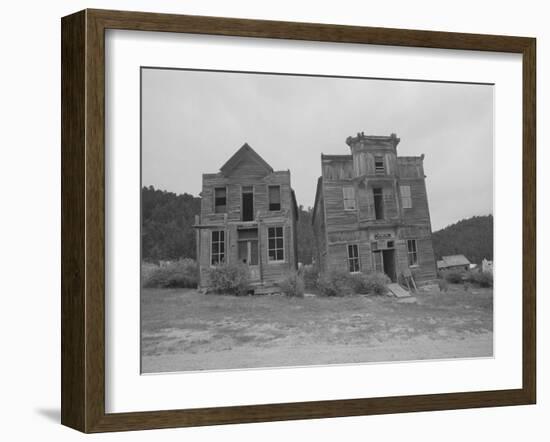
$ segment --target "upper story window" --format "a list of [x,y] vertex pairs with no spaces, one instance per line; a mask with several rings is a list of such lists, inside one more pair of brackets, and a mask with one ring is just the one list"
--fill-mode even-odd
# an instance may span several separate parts
[[409,185],[401,185],[400,188],[401,198],[402,208],[407,209],[412,208],[412,205],[411,190]]
[[343,188],[343,192],[344,210],[356,210],[356,206],[355,191],[354,187],[350,186],[346,186],[344,187]]
[[241,197],[242,201],[241,212],[241,217],[242,221],[254,221],[254,190],[253,186],[242,186],[242,193]]
[[383,193],[383,189],[381,188],[373,188],[374,206],[375,218],[376,220],[380,220],[384,219],[384,208]]
[[280,186],[276,185],[277,186],[269,186],[268,189],[269,207],[269,211],[280,211],[281,209],[281,191]]
[[227,189],[224,187],[216,187],[214,191],[215,209],[215,213],[225,213],[227,208],[226,204],[227,198]]
[[376,155],[375,158],[375,174],[378,175],[385,175],[385,171],[384,156],[380,155]]

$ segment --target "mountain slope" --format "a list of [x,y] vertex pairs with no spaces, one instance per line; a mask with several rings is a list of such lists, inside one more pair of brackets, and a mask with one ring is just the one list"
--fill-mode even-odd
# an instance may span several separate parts
[[445,228],[433,233],[432,239],[435,256],[438,260],[443,256],[458,254],[463,254],[473,263],[480,263],[483,258],[493,260],[493,215],[475,216],[471,218],[462,220]]

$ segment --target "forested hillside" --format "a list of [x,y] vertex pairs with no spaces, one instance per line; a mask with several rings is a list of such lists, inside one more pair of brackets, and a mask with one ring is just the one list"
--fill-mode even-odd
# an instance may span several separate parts
[[[172,260],[182,258],[196,258],[195,232],[193,227],[195,215],[200,214],[200,198],[187,194],[180,195],[156,189],[152,186],[142,188],[142,257],[144,261]],[[299,212],[299,218],[297,226],[298,257],[300,262],[308,265],[312,261],[314,242],[311,224],[311,208],[306,210],[300,205]]]
[[142,259],[146,261],[169,260],[181,258],[196,258],[195,232],[193,227],[195,215],[200,213],[200,198],[187,194],[179,195],[165,191],[157,190],[152,186],[142,188]]
[[433,233],[433,246],[436,259],[441,259],[441,256],[459,254],[463,254],[473,263],[480,263],[483,258],[493,260],[493,215],[475,216],[471,218],[462,220],[445,228]]

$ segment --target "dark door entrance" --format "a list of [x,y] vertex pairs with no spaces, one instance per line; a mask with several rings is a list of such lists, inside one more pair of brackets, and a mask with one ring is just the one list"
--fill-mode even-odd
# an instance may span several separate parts
[[395,249],[389,249],[387,250],[382,250],[382,257],[384,273],[390,278],[392,282],[396,281],[395,257]]
[[253,186],[242,186],[242,221],[253,221],[254,217],[254,207]]

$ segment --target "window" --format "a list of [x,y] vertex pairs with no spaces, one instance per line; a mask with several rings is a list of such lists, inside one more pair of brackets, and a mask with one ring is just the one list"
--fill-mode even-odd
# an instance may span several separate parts
[[375,175],[385,175],[385,171],[384,158],[383,156],[377,156],[379,155],[375,156]]
[[254,191],[253,186],[243,186],[242,189],[242,221],[253,221],[254,217]]
[[268,261],[284,261],[284,244],[283,227],[268,227]]
[[281,203],[280,186],[269,186],[268,188],[269,206],[269,211],[280,211],[281,209]]
[[226,192],[227,192],[225,187],[218,187],[220,188],[215,188],[215,213],[225,213],[226,211]]
[[374,202],[375,218],[376,220],[380,220],[384,219],[383,197],[383,193],[382,188],[374,188],[373,190]]
[[358,245],[356,244],[352,244],[354,245],[348,245],[348,264],[349,272],[352,273],[359,272],[360,270],[360,266],[358,250]]
[[414,266],[418,265],[417,245],[417,241],[413,239],[413,240],[409,239],[408,241],[407,239],[408,257],[408,265],[410,266]]
[[211,265],[216,265],[223,264],[225,259],[225,231],[212,231],[211,252]]
[[408,185],[403,185],[405,186],[400,186],[401,199],[402,207],[403,209],[407,209],[412,208],[412,202],[410,186]]
[[344,210],[356,210],[355,191],[354,187],[348,186],[347,186],[343,188]]

